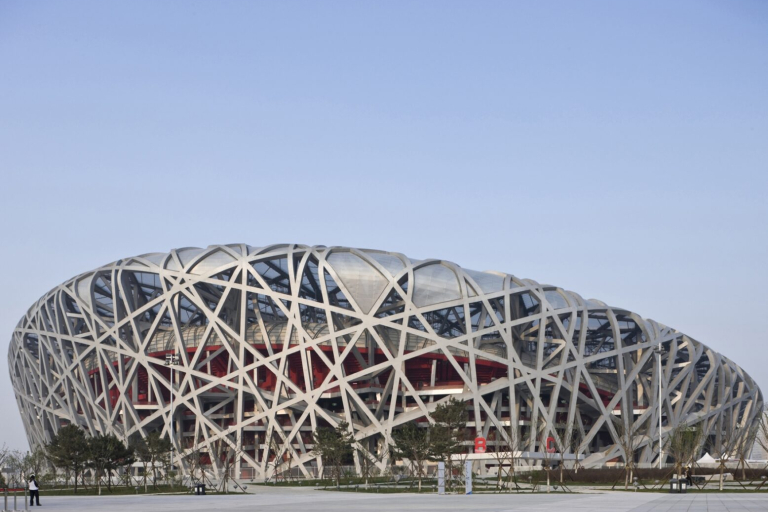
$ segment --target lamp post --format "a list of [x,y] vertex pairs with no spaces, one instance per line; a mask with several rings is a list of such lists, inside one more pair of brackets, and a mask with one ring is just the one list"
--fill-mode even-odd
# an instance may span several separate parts
[[166,355],[165,366],[170,367],[170,384],[169,388],[170,394],[170,403],[169,426],[169,437],[171,444],[171,470],[173,470],[174,460],[174,450],[173,427],[173,418],[174,408],[173,404],[174,386],[174,368],[179,362],[179,356],[175,353]]
[[654,351],[654,353],[658,355],[658,424],[659,446],[660,453],[659,454],[659,469],[662,469],[663,452],[662,435],[662,359],[663,349],[660,341]]

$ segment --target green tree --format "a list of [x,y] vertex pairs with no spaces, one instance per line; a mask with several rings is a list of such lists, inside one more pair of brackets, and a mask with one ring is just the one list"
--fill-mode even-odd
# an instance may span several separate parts
[[335,480],[337,488],[340,486],[340,481],[343,463],[351,457],[353,451],[352,446],[354,441],[354,437],[349,431],[349,426],[347,422],[343,421],[335,428],[319,428],[313,434],[314,446],[313,450],[322,458],[322,462],[324,466],[328,466],[332,468],[332,476]]
[[102,475],[107,474],[107,486],[111,493],[111,480],[112,472],[118,468],[133,463],[133,449],[124,445],[122,441],[112,434],[104,435],[99,435],[92,437],[88,440],[89,450],[89,466],[94,469],[95,476],[97,481],[99,496],[101,492]]
[[451,397],[448,401],[439,403],[431,414],[435,424],[432,428],[431,436],[432,452],[436,460],[445,462],[448,478],[448,487],[453,488],[453,471],[454,467],[452,456],[462,452],[466,433],[466,403]]
[[106,467],[107,473],[107,482],[108,488],[111,493],[111,482],[112,474],[122,467],[127,474],[130,470],[130,468],[136,460],[133,448],[130,444],[127,445],[115,437],[116,443],[114,443],[114,447],[111,454],[112,456]]
[[398,458],[408,460],[415,475],[418,481],[418,490],[421,491],[424,472],[426,462],[434,459],[433,449],[430,443],[430,433],[431,427],[423,428],[419,427],[415,422],[408,422],[400,428],[392,432],[391,436],[394,444],[393,449],[393,455]]
[[81,475],[89,459],[89,449],[87,440],[84,431],[76,425],[70,424],[60,429],[58,433],[54,435],[51,441],[46,448],[50,461],[55,465],[72,473],[75,481],[74,492],[77,492],[77,483],[78,475]]

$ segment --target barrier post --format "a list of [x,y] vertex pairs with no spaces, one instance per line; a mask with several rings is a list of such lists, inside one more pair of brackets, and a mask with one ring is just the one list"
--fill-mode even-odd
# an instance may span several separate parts
[[438,495],[445,495],[445,463],[441,461],[442,462],[438,462]]

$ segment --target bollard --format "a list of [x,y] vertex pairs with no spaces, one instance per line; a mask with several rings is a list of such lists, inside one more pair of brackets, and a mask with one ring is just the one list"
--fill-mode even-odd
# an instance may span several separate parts
[[14,504],[13,509],[14,511],[18,510],[17,505],[17,492],[18,491],[14,490]]
[[669,480],[669,493],[679,493],[678,484],[677,479],[674,478]]
[[29,509],[29,495],[28,488],[27,486],[24,490],[25,493],[24,496],[25,511],[28,511]]
[[8,492],[7,485],[6,488],[4,490],[4,505],[3,510],[6,511],[8,510]]

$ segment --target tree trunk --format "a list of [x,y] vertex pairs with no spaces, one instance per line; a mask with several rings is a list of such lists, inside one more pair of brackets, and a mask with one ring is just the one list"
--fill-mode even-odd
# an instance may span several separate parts
[[720,469],[719,487],[719,491],[723,492],[723,480],[724,466],[721,460]]
[[546,471],[547,479],[547,493],[550,493],[550,471],[548,470]]

